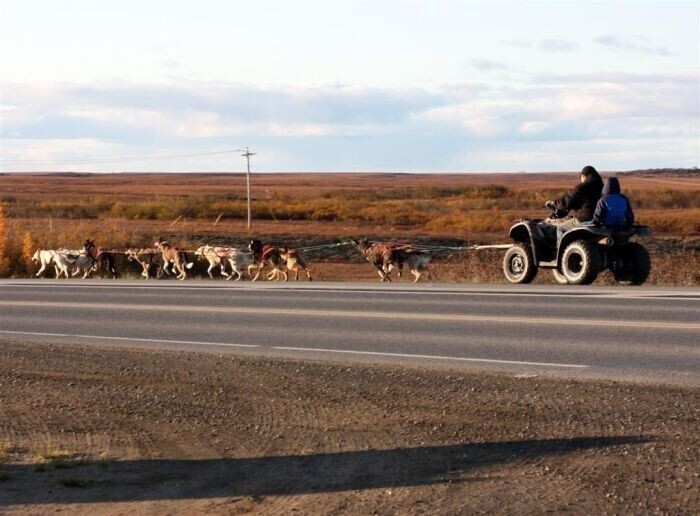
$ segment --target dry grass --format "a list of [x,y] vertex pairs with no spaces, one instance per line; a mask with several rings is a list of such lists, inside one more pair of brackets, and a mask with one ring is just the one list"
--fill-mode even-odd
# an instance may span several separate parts
[[[0,175],[0,194],[7,216],[5,239],[6,274],[15,277],[30,276],[37,268],[28,260],[34,248],[80,248],[87,237],[107,248],[151,246],[157,237],[165,236],[182,248],[194,248],[204,243],[242,245],[253,236],[294,246],[313,245],[358,236],[390,240],[413,240],[420,237],[453,239],[489,243],[505,241],[508,227],[519,218],[544,216],[543,202],[563,194],[571,187],[576,174],[436,174],[432,175],[380,174],[268,174],[255,176],[253,209],[254,229],[250,234],[245,228],[245,204],[242,177],[238,175],[195,174],[125,175]],[[619,174],[640,222],[650,225],[657,236],[691,237],[700,235],[700,177],[694,171],[657,173]],[[697,245],[670,256],[662,246],[654,251],[655,271],[650,281],[656,284],[697,284]],[[473,254],[444,262],[439,272],[446,281],[501,281],[500,257]],[[352,277],[357,274],[356,267],[339,265],[325,268],[329,276]],[[339,255],[323,258],[337,261],[352,257]]]
[[35,471],[44,471],[58,469],[70,469],[75,467],[80,464],[81,460],[80,456],[76,453],[61,449],[51,444],[49,444],[39,449],[35,450],[34,455],[35,465],[34,467]]

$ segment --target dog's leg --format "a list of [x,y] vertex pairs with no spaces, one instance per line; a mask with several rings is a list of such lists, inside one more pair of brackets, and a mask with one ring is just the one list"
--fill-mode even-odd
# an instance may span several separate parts
[[418,282],[420,279],[421,275],[420,271],[416,269],[417,270],[411,270],[411,272],[415,277],[414,283]]
[[254,264],[250,264],[249,266],[248,264],[247,270],[249,278],[251,281],[255,281],[251,272],[251,268],[252,269],[256,267]]
[[210,262],[210,266],[208,267],[207,272],[210,278],[210,279],[214,279],[212,272],[213,267],[215,266],[214,262]]
[[255,281],[258,279],[264,268],[264,264],[262,263],[255,265],[251,265],[249,268],[249,275],[250,273],[250,267],[256,267],[257,269],[257,271],[255,277],[253,277],[251,281]]

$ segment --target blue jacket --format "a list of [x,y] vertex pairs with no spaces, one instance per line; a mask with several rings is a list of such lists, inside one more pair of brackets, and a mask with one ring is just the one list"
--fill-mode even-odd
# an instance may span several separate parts
[[602,191],[602,196],[598,202],[595,211],[592,222],[597,225],[619,227],[628,227],[632,225],[634,221],[634,215],[629,201],[624,195],[620,194],[620,186],[617,178],[613,177],[606,180]]

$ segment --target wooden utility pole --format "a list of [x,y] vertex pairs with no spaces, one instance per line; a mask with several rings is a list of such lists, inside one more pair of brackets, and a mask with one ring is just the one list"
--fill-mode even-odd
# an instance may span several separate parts
[[250,179],[250,157],[256,154],[251,152],[250,148],[246,146],[242,151],[243,152],[242,156],[246,158],[247,166],[246,180],[247,190],[247,228],[249,232],[251,229],[251,202]]

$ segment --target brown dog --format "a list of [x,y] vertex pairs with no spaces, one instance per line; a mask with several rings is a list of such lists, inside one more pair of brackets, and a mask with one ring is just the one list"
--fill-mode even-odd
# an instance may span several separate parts
[[156,249],[161,252],[164,270],[167,270],[169,266],[173,266],[176,272],[178,273],[177,278],[183,281],[186,277],[186,270],[191,269],[195,263],[187,261],[186,253],[171,245],[164,239],[160,238],[155,244]]
[[365,258],[377,268],[381,281],[392,282],[389,273],[393,267],[398,268],[400,277],[403,267],[403,265],[407,257],[407,253],[410,249],[410,246],[402,245],[399,246],[382,243],[373,243],[366,239],[353,241]]
[[252,239],[249,244],[249,249],[253,254],[256,263],[258,267],[257,274],[252,278],[252,282],[257,280],[266,264],[270,265],[272,269],[267,276],[268,281],[274,279],[278,281],[283,277],[286,282],[288,279],[288,275],[282,268],[286,264],[285,260],[281,257],[281,249],[270,245],[263,245],[259,239]]
[[312,279],[308,263],[303,255],[298,250],[291,250],[286,246],[283,247],[279,255],[286,264],[288,270],[294,272],[294,280],[297,282],[300,268],[305,272],[309,281],[313,280]]

